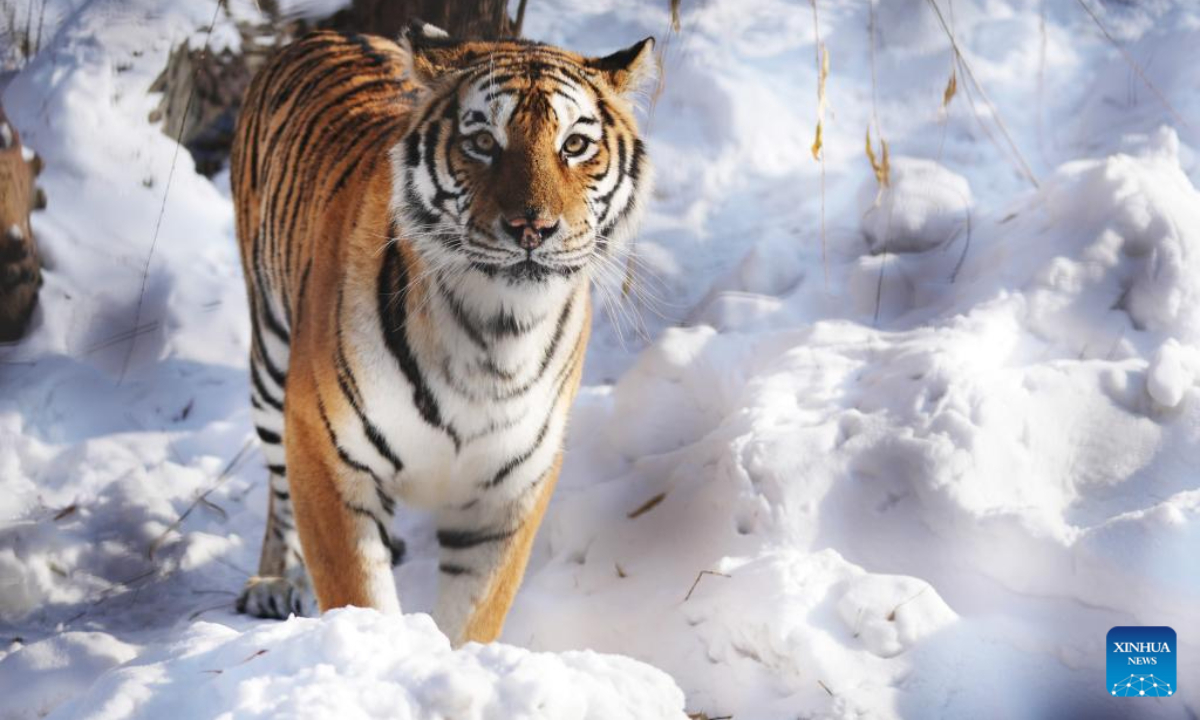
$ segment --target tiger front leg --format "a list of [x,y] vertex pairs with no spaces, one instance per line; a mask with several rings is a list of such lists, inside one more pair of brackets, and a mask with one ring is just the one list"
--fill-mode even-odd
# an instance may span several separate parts
[[465,509],[439,511],[437,538],[440,546],[438,599],[434,612],[435,622],[456,647],[466,642],[491,642],[500,636],[508,610],[522,581],[533,542],[557,480],[561,464],[560,454],[551,467],[534,486],[513,502],[490,506],[481,501]]
[[402,546],[391,539],[388,530],[392,509],[390,499],[380,494],[370,471],[347,463],[326,407],[314,393],[311,402],[289,402],[287,424],[287,464],[296,524],[307,570],[321,611],[347,606],[370,607],[383,612],[400,613],[400,606],[391,569],[402,552]]

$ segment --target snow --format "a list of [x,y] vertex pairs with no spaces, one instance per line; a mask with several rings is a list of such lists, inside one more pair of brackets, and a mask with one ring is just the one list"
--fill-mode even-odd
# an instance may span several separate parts
[[1200,373],[1200,357],[1195,346],[1182,347],[1176,339],[1172,338],[1164,342],[1152,359],[1147,378],[1147,391],[1152,399],[1166,408],[1175,408],[1180,404],[1186,392],[1192,387]]
[[10,708],[24,708],[37,716],[44,716],[57,706],[88,691],[93,679],[108,670],[134,659],[138,654],[138,649],[105,633],[68,631],[32,643],[0,660],[0,691]]
[[[101,678],[88,692],[60,709],[55,717],[100,718],[129,716],[205,720],[218,708],[231,717],[436,719],[450,717],[466,720],[514,717],[577,720],[622,717],[681,717],[682,694],[663,672],[629,659],[583,651],[558,654],[536,653],[510,646],[472,644],[455,651],[428,615],[386,616],[370,610],[351,608],[331,612],[321,620],[294,617],[285,622],[265,624],[243,633],[217,623],[197,622],[170,645],[151,651]],[[149,691],[155,684],[184,683],[170,691]]]
[[888,252],[899,253],[927,251],[943,245],[965,231],[971,211],[971,193],[967,180],[934,161],[916,158],[899,157],[890,161],[889,185],[881,189],[874,176],[867,178],[859,192],[859,213],[862,218],[862,231],[870,249],[873,253]]
[[[1200,144],[1199,11],[1190,3],[1089,3],[1174,109],[1165,108],[1075,2],[939,0],[971,67],[1038,182],[1034,186],[1004,143],[993,113],[965,86],[942,108],[952,55],[927,0],[879,3],[873,89],[866,3],[818,3],[821,38],[831,52],[824,171],[810,154],[817,109],[812,10],[807,1],[731,0],[682,4],[682,32],[670,34],[666,2],[546,0],[529,5],[525,34],[591,53],[608,52],[654,33],[665,53],[663,95],[643,104],[658,186],[640,238],[632,296],[603,290],[561,480],[500,645],[452,650],[428,620],[438,570],[430,520],[414,513],[397,521],[411,557],[396,570],[405,617],[352,610],[273,624],[233,615],[232,600],[256,562],[268,488],[248,415],[246,312],[225,175],[208,182],[176,146],[146,119],[158,100],[146,91],[177,41],[202,44],[211,6],[165,0],[50,2],[44,50],[3,88],[3,106],[25,142],[43,156],[49,209],[32,217],[48,269],[31,337],[0,354],[0,718],[288,716],[336,717],[680,717],[682,711],[749,720],[795,717],[1189,717],[1200,714],[1200,578],[1193,570],[1200,542]],[[1104,634],[1115,625],[1171,625],[1179,633],[1179,689],[1170,699],[1116,700],[1104,691]],[[862,145],[867,125],[891,147],[891,185],[880,192]],[[212,42],[234,43],[228,17],[220,17]],[[253,3],[233,2],[235,17],[254,17]]]

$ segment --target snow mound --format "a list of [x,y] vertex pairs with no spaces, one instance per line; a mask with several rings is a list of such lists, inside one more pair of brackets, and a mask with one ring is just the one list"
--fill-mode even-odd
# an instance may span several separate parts
[[[1200,195],[1181,169],[1178,135],[1165,126],[1152,135],[1130,140],[1129,152],[1062,164],[1040,190],[982,233],[981,252],[972,252],[961,276],[983,293],[1006,288],[1020,289],[1029,303],[1025,320],[1044,341],[1066,348],[1073,356],[1117,358],[1150,354],[1152,345],[1173,337],[1188,345],[1200,341]],[[1062,233],[1057,243],[1046,243],[1047,228],[1058,228]]]
[[683,718],[683,694],[665,673],[633,660],[590,652],[538,653],[500,644],[467,646],[454,651],[428,615],[393,616],[351,607],[328,613],[321,619],[292,618],[284,623],[259,624],[244,634],[220,624],[197,622],[177,641],[147,651],[134,662],[102,677],[86,694],[49,716],[55,720],[72,718],[205,720],[216,717],[261,718],[386,718],[390,720],[518,718],[556,720],[606,720],[612,718]]
[[[91,685],[95,677],[109,669],[131,660],[138,654],[138,649],[107,634],[95,632],[65,632],[22,647],[0,659],[0,693],[10,708],[22,708],[23,711],[10,710],[0,714],[6,720],[21,720],[44,717],[60,703],[84,693]],[[30,678],[37,678],[37,682],[29,682]]]

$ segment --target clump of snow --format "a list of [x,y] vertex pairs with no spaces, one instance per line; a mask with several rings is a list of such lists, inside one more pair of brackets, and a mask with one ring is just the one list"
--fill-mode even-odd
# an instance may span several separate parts
[[1147,376],[1147,392],[1158,403],[1167,408],[1174,408],[1181,403],[1186,392],[1190,390],[1200,375],[1200,348],[1193,346],[1185,347],[1173,338],[1166,341],[1157,351],[1151,363]]
[[337,12],[346,8],[350,5],[350,0],[277,0],[276,5],[279,14],[282,18],[317,20],[327,18]]
[[889,186],[880,188],[873,176],[859,190],[859,205],[862,218],[862,230],[872,252],[920,252],[936,248],[949,242],[969,227],[972,199],[968,181],[934,161],[916,158],[897,157],[890,160]]
[[49,716],[57,720],[93,718],[206,719],[220,714],[242,718],[376,718],[392,720],[476,720],[520,717],[532,720],[606,720],[610,718],[683,718],[683,695],[665,673],[630,659],[587,652],[535,653],[509,646],[471,644],[454,651],[428,615],[386,616],[371,610],[351,608],[330,612],[323,619],[292,618],[285,622],[261,624],[243,633],[217,623],[196,622],[176,641],[149,651],[134,662],[104,676],[89,691]]
[[930,585],[910,577],[878,575],[865,575],[850,581],[845,593],[838,602],[838,611],[843,621],[872,653],[881,657],[893,657],[953,623],[958,618]]

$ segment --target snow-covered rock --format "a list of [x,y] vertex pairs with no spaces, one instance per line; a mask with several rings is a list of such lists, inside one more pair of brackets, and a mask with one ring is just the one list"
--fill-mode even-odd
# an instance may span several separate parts
[[858,199],[864,236],[872,252],[921,252],[942,246],[969,230],[972,197],[968,180],[934,161],[901,156],[890,159],[889,185],[881,188],[873,175],[860,189]]

